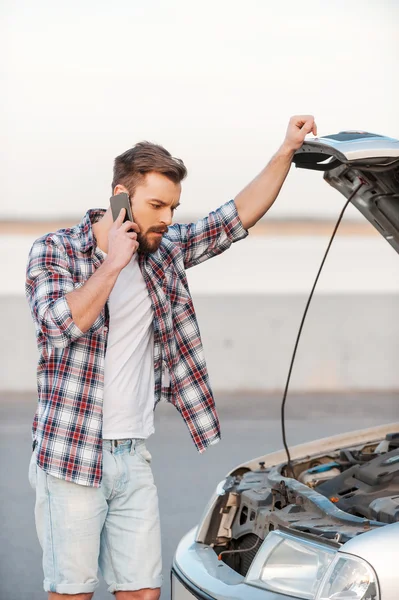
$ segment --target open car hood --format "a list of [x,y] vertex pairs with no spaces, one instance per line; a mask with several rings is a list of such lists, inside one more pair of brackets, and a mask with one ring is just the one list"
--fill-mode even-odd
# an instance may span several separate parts
[[352,199],[352,203],[391,245],[399,254],[399,140],[371,133],[347,131],[305,141],[303,145],[294,155],[293,160],[296,167],[323,171],[325,180],[347,198],[360,186],[359,190]]

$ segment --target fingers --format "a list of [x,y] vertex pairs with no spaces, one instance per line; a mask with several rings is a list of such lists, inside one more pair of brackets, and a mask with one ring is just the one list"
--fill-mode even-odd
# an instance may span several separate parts
[[122,208],[116,220],[115,221],[115,225],[116,227],[120,227],[122,224],[126,213],[126,209],[124,208]]
[[131,243],[129,245],[130,248],[133,253],[136,252],[139,247],[139,243],[136,239],[132,238],[131,239]]
[[305,122],[302,128],[303,132],[307,134],[313,131],[314,126],[314,122],[313,119],[309,119],[309,120]]
[[117,218],[114,223],[114,227],[117,229],[121,228],[125,231],[132,230],[137,232],[139,234],[140,230],[139,226],[135,223],[131,221],[127,221],[123,222],[126,214],[126,209],[122,208]]
[[317,127],[313,115],[295,115],[290,120],[290,124],[307,134],[311,132],[315,135],[317,135]]
[[135,223],[131,221],[127,221],[123,223],[122,222],[121,228],[122,230],[127,231],[132,230],[138,233],[140,232],[140,230],[139,226]]
[[295,115],[290,118],[284,142],[289,149],[295,151],[300,148],[308,134],[312,132],[317,137],[317,127],[313,115]]
[[298,126],[301,127],[306,123],[310,121],[314,122],[314,116],[312,115],[294,115],[290,120],[293,124]]
[[134,253],[138,250],[139,246],[139,243],[136,241],[134,241],[133,244],[133,253]]
[[317,126],[313,118],[310,118],[305,124],[303,128],[303,129],[306,133],[307,134],[312,132],[314,136],[317,136]]
[[133,222],[131,222],[131,229],[132,229],[138,233],[140,233],[140,228],[137,223]]

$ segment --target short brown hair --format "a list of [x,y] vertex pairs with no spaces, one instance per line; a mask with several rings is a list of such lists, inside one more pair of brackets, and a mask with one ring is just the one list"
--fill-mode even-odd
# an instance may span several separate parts
[[147,173],[152,172],[156,172],[164,175],[175,183],[179,183],[187,176],[187,170],[182,160],[174,157],[162,146],[147,141],[143,141],[138,143],[133,147],[115,158],[114,165],[112,187],[112,193],[117,184],[124,185],[132,196],[136,187]]

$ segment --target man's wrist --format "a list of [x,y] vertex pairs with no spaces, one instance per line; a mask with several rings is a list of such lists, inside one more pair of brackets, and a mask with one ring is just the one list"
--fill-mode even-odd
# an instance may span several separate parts
[[293,157],[295,153],[296,149],[292,147],[292,145],[287,142],[283,142],[283,143],[278,150],[276,154],[276,156],[280,156],[287,159],[292,160]]
[[104,271],[110,276],[114,276],[117,277],[122,269],[119,265],[114,262],[116,261],[108,256],[107,256],[104,261],[101,268]]

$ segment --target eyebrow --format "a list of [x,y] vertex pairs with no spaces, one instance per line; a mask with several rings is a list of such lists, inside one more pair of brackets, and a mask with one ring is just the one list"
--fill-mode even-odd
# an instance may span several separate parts
[[[164,206],[168,206],[168,203],[165,202],[157,198],[148,198],[147,202],[148,201],[149,202],[154,201],[152,202],[157,202],[162,205]],[[180,202],[179,202],[173,207],[175,208],[179,206],[180,206]]]

